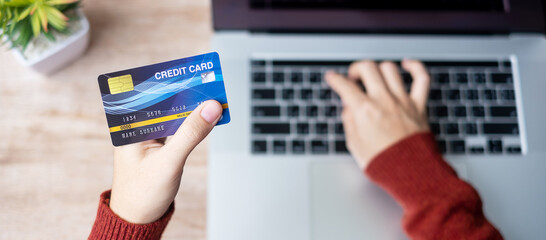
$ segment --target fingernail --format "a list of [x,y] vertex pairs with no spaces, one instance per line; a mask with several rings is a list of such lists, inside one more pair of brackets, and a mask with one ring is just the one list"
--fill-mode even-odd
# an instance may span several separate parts
[[212,123],[218,119],[222,112],[222,109],[219,104],[218,104],[211,102],[204,102],[205,105],[201,111],[201,113],[200,114],[203,119],[209,123]]
[[328,77],[333,75],[336,73],[332,70],[328,70],[327,72],[326,70],[325,76]]

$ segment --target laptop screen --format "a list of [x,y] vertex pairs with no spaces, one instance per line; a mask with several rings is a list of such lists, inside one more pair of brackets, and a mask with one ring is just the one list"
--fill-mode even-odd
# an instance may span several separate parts
[[544,0],[380,0],[371,1],[367,0],[212,0],[214,26],[216,30],[240,30],[274,32],[336,32],[423,33],[480,33],[545,32]]
[[250,0],[250,5],[252,9],[349,9],[372,10],[394,10],[417,11],[471,11],[494,12],[505,12],[505,5],[503,0],[458,0],[454,1],[440,0],[389,0],[373,1],[351,0]]

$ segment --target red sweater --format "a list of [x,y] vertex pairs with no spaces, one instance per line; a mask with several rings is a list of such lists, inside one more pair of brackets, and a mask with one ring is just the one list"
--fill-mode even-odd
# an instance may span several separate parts
[[[419,133],[408,137],[400,141],[381,153],[370,163],[365,172],[371,179],[393,196],[404,209],[403,226],[407,235],[413,239],[502,239],[502,237],[492,224],[488,222],[483,213],[481,201],[477,192],[467,183],[459,179],[454,171],[443,159],[436,149],[433,135],[429,133]],[[110,194],[108,190],[102,194],[96,219],[91,232],[89,239],[117,239],[130,240],[159,239],[169,220],[174,210],[174,203],[162,218],[153,223],[141,225],[127,222],[115,215],[108,206]]]

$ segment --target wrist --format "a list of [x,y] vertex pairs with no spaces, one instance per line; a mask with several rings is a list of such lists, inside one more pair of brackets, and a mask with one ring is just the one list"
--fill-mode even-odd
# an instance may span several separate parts
[[170,203],[166,204],[159,204],[155,206],[143,205],[141,201],[130,201],[122,196],[117,196],[113,190],[109,204],[110,209],[118,216],[124,220],[131,223],[138,224],[148,224],[156,221],[162,217],[169,210],[169,206],[173,204]]

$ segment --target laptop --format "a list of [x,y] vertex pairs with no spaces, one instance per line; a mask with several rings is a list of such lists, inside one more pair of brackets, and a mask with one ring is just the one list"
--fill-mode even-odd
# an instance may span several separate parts
[[[210,138],[209,152],[207,233],[210,240],[243,239],[407,239],[401,227],[402,209],[389,195],[369,181],[357,166],[345,147],[344,131],[340,119],[340,98],[328,88],[322,78],[328,69],[346,74],[348,65],[354,60],[365,59],[401,61],[404,57],[425,61],[432,78],[428,108],[430,126],[445,157],[461,177],[472,184],[482,196],[485,214],[507,239],[542,239],[546,234],[546,127],[546,73],[545,2],[540,0],[473,0],[451,1],[418,0],[414,1],[299,0],[212,0],[215,35],[211,46],[220,54],[232,119],[229,126],[216,128]],[[400,70],[407,87],[413,81],[407,73]]]

